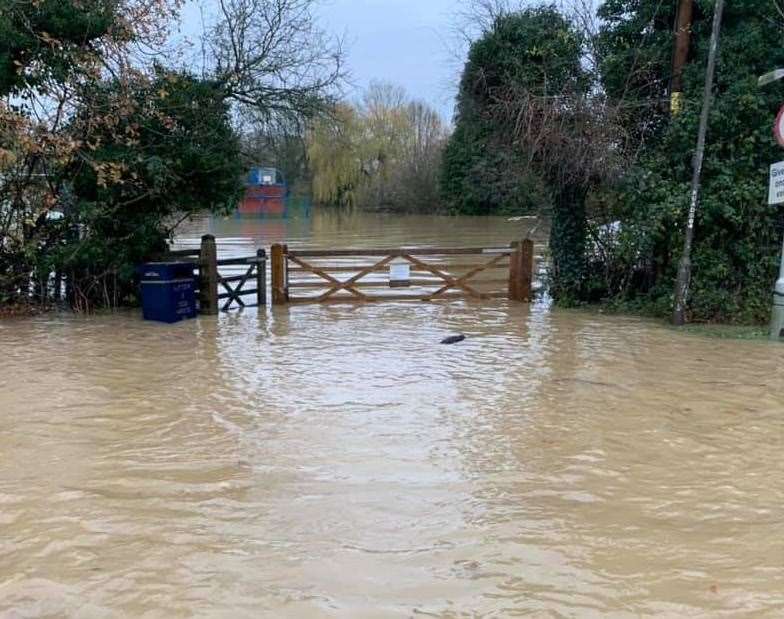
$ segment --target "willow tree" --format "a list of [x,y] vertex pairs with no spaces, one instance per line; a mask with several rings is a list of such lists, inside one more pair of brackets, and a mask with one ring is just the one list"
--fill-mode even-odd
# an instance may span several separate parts
[[338,103],[331,114],[322,116],[315,122],[309,135],[307,152],[313,177],[312,186],[314,200],[319,203],[351,206],[356,203],[356,190],[362,174],[361,132],[361,123],[355,110],[350,106]]
[[336,107],[334,113],[317,121],[310,133],[308,152],[315,199],[321,203],[358,206],[371,209],[432,211],[438,208],[436,190],[438,161],[445,137],[445,129],[437,113],[422,102],[409,101],[404,90],[392,85],[376,83],[371,85],[360,103],[354,106],[343,104]]

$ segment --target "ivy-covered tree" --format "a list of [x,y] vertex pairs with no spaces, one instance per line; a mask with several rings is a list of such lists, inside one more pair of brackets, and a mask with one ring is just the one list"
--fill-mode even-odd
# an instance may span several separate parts
[[624,152],[626,139],[616,128],[615,117],[594,85],[596,79],[585,69],[586,39],[573,22],[552,6],[502,14],[495,18],[491,29],[471,47],[461,83],[457,112],[457,126],[443,157],[442,194],[454,213],[495,214],[532,211],[551,216],[552,294],[561,305],[581,302],[587,295],[586,260],[586,200],[591,190],[613,172]]
[[528,163],[525,153],[509,145],[505,129],[500,129],[491,111],[498,97],[513,90],[529,92],[541,97],[556,97],[573,88],[583,75],[580,65],[581,41],[565,18],[555,9],[546,7],[511,13],[503,13],[494,20],[491,28],[471,46],[461,79],[457,100],[455,128],[444,153],[441,178],[441,192],[445,205],[451,212],[466,214],[496,214],[530,212],[541,206],[541,185],[535,175],[524,173]]
[[[649,138],[665,127],[669,118],[669,99],[672,68],[674,39],[673,30],[677,15],[677,3],[645,0],[605,0],[599,7],[597,12],[602,25],[594,40],[598,64],[598,77],[604,92],[611,101],[622,104],[627,126],[640,140]],[[703,19],[697,7],[697,19]]]
[[[713,108],[710,119],[700,207],[697,218],[690,313],[695,320],[758,321],[767,320],[771,284],[775,279],[784,209],[767,206],[767,172],[769,164],[782,158],[771,132],[772,121],[784,98],[782,84],[759,89],[756,77],[784,64],[784,35],[773,0],[737,0],[727,4],[723,22]],[[689,62],[684,72],[684,109],[671,119],[667,107],[674,14],[671,5],[653,0],[606,0],[599,14],[605,22],[598,39],[603,54],[602,77],[609,96],[624,102],[629,129],[646,135],[639,161],[623,186],[617,214],[622,230],[613,268],[623,274],[607,292],[663,315],[671,310],[673,286],[687,210],[692,157],[700,110],[714,1],[696,1]]]

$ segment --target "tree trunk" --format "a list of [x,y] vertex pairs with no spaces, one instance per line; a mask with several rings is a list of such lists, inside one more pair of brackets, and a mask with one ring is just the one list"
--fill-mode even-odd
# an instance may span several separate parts
[[550,238],[550,248],[553,264],[553,276],[550,295],[561,305],[573,305],[583,300],[585,289],[586,267],[586,214],[585,203],[586,193],[583,188],[565,186],[555,197]]

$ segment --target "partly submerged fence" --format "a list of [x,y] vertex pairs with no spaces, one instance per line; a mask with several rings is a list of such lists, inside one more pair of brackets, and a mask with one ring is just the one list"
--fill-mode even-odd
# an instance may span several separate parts
[[[449,299],[481,299],[504,298],[524,302],[530,301],[532,294],[533,256],[533,241],[526,240],[512,243],[510,247],[454,248],[349,249],[292,251],[285,245],[273,245],[271,252],[272,304],[304,303],[406,301],[433,301]],[[506,274],[499,278],[499,272]]]
[[[434,301],[456,299],[486,299],[503,298],[523,302],[531,301],[534,258],[534,246],[531,240],[513,242],[509,247],[292,250],[281,244],[273,245],[271,251],[271,288],[273,305],[304,303],[409,301]],[[160,258],[167,260],[174,259],[193,262],[201,314],[215,314],[233,307],[267,306],[267,253],[261,248],[252,256],[218,259],[215,236],[204,235],[198,248],[172,250]],[[38,285],[42,299],[48,293],[56,302],[67,285],[57,273],[52,283],[42,280]]]
[[[195,265],[195,272],[200,309],[200,313],[212,315],[228,310],[235,306],[241,308],[254,305],[265,306],[267,301],[266,290],[266,251],[260,248],[254,256],[219,259],[214,235],[204,235],[199,248],[169,251],[167,256],[173,258],[192,259]],[[253,299],[247,300],[250,295]]]

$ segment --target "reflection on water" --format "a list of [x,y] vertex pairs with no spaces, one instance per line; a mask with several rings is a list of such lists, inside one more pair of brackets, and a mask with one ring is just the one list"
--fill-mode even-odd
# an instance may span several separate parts
[[[784,616],[784,358],[776,345],[686,337],[642,320],[557,311],[503,302],[305,306],[227,314],[174,325],[143,324],[135,312],[87,318],[58,316],[0,322],[0,612],[12,616],[439,617],[477,616],[628,617],[643,615],[686,617]],[[327,216],[306,221],[196,221],[181,242],[212,229],[226,253],[286,240],[292,246],[504,243],[519,235],[503,220]],[[468,340],[451,348],[436,344],[444,335],[465,332]]]

